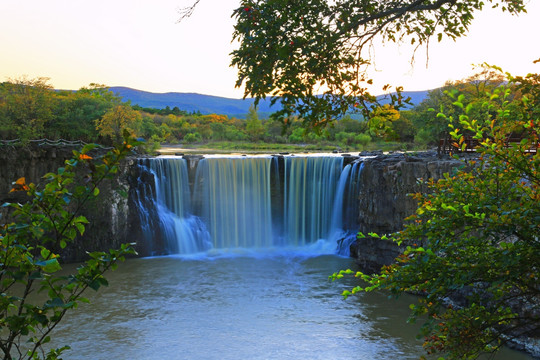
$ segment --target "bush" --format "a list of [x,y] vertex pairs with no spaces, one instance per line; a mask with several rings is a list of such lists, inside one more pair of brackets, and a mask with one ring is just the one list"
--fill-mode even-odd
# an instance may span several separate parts
[[197,132],[193,132],[195,133],[189,133],[183,138],[184,142],[189,143],[201,142],[202,140],[202,136]]
[[370,135],[363,133],[355,136],[355,140],[354,138],[355,143],[362,145],[364,147],[372,141],[372,139]]
[[[519,335],[536,334],[540,331],[540,256],[540,205],[540,154],[538,150],[540,127],[540,75],[535,74],[522,78],[510,78],[509,83],[500,86],[471,106],[462,95],[452,96],[453,116],[437,115],[448,121],[456,150],[465,148],[464,131],[470,132],[479,143],[477,148],[478,158],[468,162],[468,166],[436,182],[428,182],[430,193],[414,195],[420,206],[404,230],[393,238],[399,244],[407,245],[405,252],[392,265],[383,267],[380,274],[368,275],[357,273],[368,285],[344,292],[345,296],[360,291],[386,290],[396,296],[408,292],[422,294],[417,303],[411,305],[413,319],[425,320],[420,332],[425,338],[424,346],[428,353],[442,353],[449,359],[475,359],[482,353],[496,352],[503,344]],[[508,137],[514,134],[521,134],[521,142],[509,144]],[[337,279],[350,270],[332,276]]]
[[290,143],[302,143],[304,140],[305,130],[302,128],[295,128],[289,136],[288,139]]

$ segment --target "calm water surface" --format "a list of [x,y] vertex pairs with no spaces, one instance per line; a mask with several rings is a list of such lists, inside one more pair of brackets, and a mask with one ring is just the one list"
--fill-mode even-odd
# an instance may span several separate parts
[[[342,290],[353,285],[354,279],[338,282],[329,282],[328,276],[338,270],[355,266],[352,260],[331,255],[308,256],[296,253],[280,254],[219,254],[188,258],[164,257],[129,260],[109,275],[110,286],[92,296],[92,305],[83,304],[67,318],[54,338],[58,346],[69,343],[73,349],[65,353],[65,359],[350,359],[368,360],[377,359],[416,359],[423,354],[421,343],[415,337],[417,327],[405,324],[412,296],[398,300],[390,300],[383,294],[365,294],[345,300],[339,295]],[[507,351],[495,358],[499,360],[520,360],[529,358],[519,353]]]

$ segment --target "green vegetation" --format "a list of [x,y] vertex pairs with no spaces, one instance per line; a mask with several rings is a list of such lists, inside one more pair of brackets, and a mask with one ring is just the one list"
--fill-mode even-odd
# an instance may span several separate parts
[[[151,146],[163,142],[199,143],[217,141],[283,144],[330,144],[359,149],[381,139],[431,146],[449,127],[457,149],[465,146],[465,135],[477,139],[480,158],[456,173],[430,185],[432,194],[416,194],[420,207],[405,230],[395,235],[395,241],[409,245],[401,258],[375,275],[355,274],[367,283],[344,295],[362,291],[386,290],[396,296],[409,291],[425,295],[412,308],[412,319],[427,319],[422,329],[427,352],[444,354],[450,359],[476,358],[479,353],[494,351],[507,340],[522,334],[537,334],[540,329],[539,229],[539,156],[537,152],[540,109],[540,77],[510,78],[506,85],[490,72],[431,91],[426,102],[406,111],[398,88],[387,106],[379,104],[366,88],[372,83],[366,73],[368,47],[377,34],[385,41],[425,44],[433,37],[457,39],[466,33],[475,13],[487,3],[513,14],[524,12],[524,0],[449,0],[333,1],[245,0],[235,12],[235,38],[240,44],[231,61],[239,70],[238,86],[245,85],[245,94],[259,99],[268,96],[283,106],[271,120],[260,120],[253,108],[246,121],[219,115],[188,114],[179,109],[151,110],[130,107],[100,84],[74,92],[55,92],[45,79],[17,79],[0,84],[0,139],[20,138],[23,143],[39,137],[74,139],[111,143],[125,132],[146,139]],[[133,144],[127,140],[123,147],[105,156],[97,166],[88,154],[88,146],[55,174],[47,174],[45,187],[39,188],[20,179],[14,185],[14,191],[27,190],[32,200],[23,205],[13,204],[15,222],[1,228],[0,239],[3,248],[0,274],[2,325],[0,348],[7,359],[26,352],[23,343],[31,347],[26,358],[38,358],[41,347],[50,340],[48,335],[68,310],[75,307],[86,287],[96,289],[107,283],[101,274],[132,250],[128,247],[108,253],[91,254],[91,259],[71,276],[59,276],[60,265],[51,248],[62,248],[84,230],[85,218],[76,215],[78,206],[98,194],[97,184],[116,170],[115,164]],[[75,178],[74,167],[85,167],[90,180],[84,185]],[[34,290],[48,294],[45,302],[33,305],[29,297]],[[62,352],[62,347],[42,355],[52,360]],[[508,138],[518,134],[522,141],[508,145]],[[348,115],[357,113],[362,120],[354,120]],[[351,271],[334,274],[336,279]]]
[[[208,147],[220,149],[273,149],[285,151],[289,148],[323,150],[334,150],[339,147],[344,150],[385,149],[397,150],[414,145],[401,145],[399,131],[391,139],[395,144],[386,144],[383,138],[369,128],[368,122],[353,119],[347,115],[329,125],[326,130],[317,134],[305,130],[302,119],[295,116],[287,119],[287,125],[272,119],[260,119],[255,107],[250,108],[245,120],[214,114],[189,113],[176,108],[155,109],[132,106],[122,100],[102,85],[94,84],[74,92],[53,90],[45,78],[33,79],[21,78],[0,84],[0,139],[21,139],[24,143],[32,139],[47,138],[54,140],[60,139],[102,143],[108,145],[120,139],[123,131],[127,130],[132,136],[145,139],[149,151],[164,143]],[[395,114],[395,119],[400,117],[394,109],[389,110]],[[391,127],[391,121],[387,120],[386,127]]]
[[[372,41],[378,40],[423,45],[435,37],[439,42],[445,37],[456,39],[466,34],[477,10],[489,5],[514,14],[525,12],[524,2],[511,0],[469,1],[462,0],[394,1],[315,0],[306,2],[247,0],[233,12],[236,19],[234,38],[241,44],[233,53],[232,64],[239,68],[237,86],[245,86],[245,95],[260,99],[269,96],[284,107],[273,117],[288,125],[291,114],[299,115],[306,129],[329,132],[334,121],[354,112],[361,112],[367,126],[361,133],[373,137],[412,142],[429,147],[448,131],[448,120],[452,121],[450,131],[457,150],[464,148],[471,138],[479,143],[480,160],[469,168],[432,185],[433,195],[417,195],[420,202],[419,212],[405,231],[397,235],[396,242],[410,242],[408,250],[396,263],[374,276],[359,275],[369,284],[353,291],[383,289],[398,295],[406,290],[427,295],[413,309],[413,318],[425,314],[430,318],[423,328],[428,352],[440,352],[453,359],[474,358],[481,352],[496,350],[499,345],[521,333],[539,331],[538,229],[538,154],[524,151],[538,144],[538,75],[518,79],[510,77],[508,86],[501,85],[502,78],[489,69],[472,78],[430,92],[428,99],[414,109],[405,110],[399,86],[388,104],[379,104],[367,89],[372,82],[367,72]],[[446,308],[444,298],[458,294],[465,299],[454,307]],[[350,142],[351,136],[337,132],[332,140]],[[517,136],[522,139],[519,145],[507,146],[507,138]],[[513,303],[520,303],[520,313]]]
[[[540,75],[532,74],[525,77],[508,77],[508,83],[498,82],[498,87],[475,83],[482,90],[472,93],[467,83],[462,92],[454,92],[442,97],[446,105],[437,118],[449,125],[456,150],[465,146],[465,133],[479,142],[477,150],[479,157],[468,162],[466,167],[438,181],[429,183],[431,194],[414,194],[419,203],[419,208],[404,230],[394,235],[394,241],[408,246],[396,263],[382,268],[378,275],[355,274],[366,283],[344,293],[344,297],[360,291],[385,290],[396,296],[408,292],[424,295],[412,307],[411,321],[423,320],[421,334],[425,339],[424,346],[428,353],[439,353],[449,359],[474,359],[484,352],[494,352],[508,341],[522,335],[538,336],[540,328],[540,192],[540,156],[538,152],[540,121]],[[352,272],[348,270],[333,275],[334,280]],[[515,137],[522,139],[517,142],[508,142]]]
[[57,252],[63,249],[79,235],[83,235],[88,221],[80,212],[82,206],[90,200],[98,196],[100,182],[112,178],[117,171],[117,165],[137,143],[130,139],[126,132],[124,144],[101,157],[94,159],[90,154],[96,145],[87,145],[79,152],[73,150],[73,158],[65,162],[65,166],[58,169],[57,173],[48,173],[43,176],[44,185],[27,184],[24,177],[14,182],[12,191],[26,192],[29,200],[23,203],[9,203],[2,205],[11,209],[9,223],[2,224],[0,228],[0,329],[0,351],[5,359],[57,359],[68,346],[55,349],[48,348],[53,330],[69,310],[77,308],[79,303],[89,301],[82,295],[87,288],[95,290],[107,285],[104,272],[115,269],[118,261],[122,261],[126,255],[135,253],[130,244],[124,244],[120,249],[88,254],[89,259],[79,265],[75,272],[68,274],[62,269]]
[[[397,150],[419,148],[413,141],[416,130],[413,124],[390,107],[385,113],[394,115],[387,118],[375,116],[369,121],[354,119],[348,115],[330,123],[328,127],[319,133],[310,132],[305,129],[303,120],[296,116],[287,118],[285,124],[273,119],[261,119],[253,106],[244,119],[215,114],[188,113],[177,108],[153,109],[129,105],[103,85],[93,84],[78,91],[55,91],[45,78],[32,79],[22,78],[0,83],[0,140],[20,139],[24,145],[31,140],[43,138],[52,139],[79,140],[109,145],[121,139],[122,131],[127,130],[133,137],[145,139],[145,150],[151,151],[164,144],[220,149],[271,150],[290,151],[287,149],[327,151],[341,149],[345,151],[381,150]],[[377,126],[383,127],[393,135],[383,134]],[[425,147],[425,142],[418,145]]]
[[[421,46],[434,37],[439,41],[446,37],[454,40],[465,35],[477,11],[490,4],[514,15],[524,11],[524,0],[422,0],[391,0],[387,1],[371,0],[360,1],[352,0],[329,1],[323,0],[295,1],[281,0],[246,0],[234,11],[235,23],[234,40],[239,42],[238,49],[232,52],[232,64],[238,68],[239,73],[236,86],[245,86],[245,96],[259,99],[271,96],[273,102],[281,102],[282,108],[274,117],[282,121],[295,114],[299,115],[304,121],[304,127],[318,129],[352,111],[361,112],[367,120],[377,106],[375,97],[366,90],[373,83],[367,72],[369,68],[372,41],[406,43]],[[391,96],[392,106],[399,108],[404,104],[397,87],[397,95]],[[183,16],[188,16],[194,8],[189,8]],[[387,85],[382,91],[390,89]]]

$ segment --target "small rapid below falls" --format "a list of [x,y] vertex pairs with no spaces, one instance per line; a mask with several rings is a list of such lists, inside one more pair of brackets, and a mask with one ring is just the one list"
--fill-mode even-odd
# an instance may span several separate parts
[[139,160],[139,166],[153,178],[153,184],[140,183],[137,199],[143,235],[151,254],[192,254],[212,250],[285,248],[290,247],[319,246],[329,252],[339,251],[342,255],[348,255],[348,244],[354,239],[357,229],[359,178],[363,163],[340,156],[284,156],[218,157],[213,156],[194,160],[177,157],[162,157]]

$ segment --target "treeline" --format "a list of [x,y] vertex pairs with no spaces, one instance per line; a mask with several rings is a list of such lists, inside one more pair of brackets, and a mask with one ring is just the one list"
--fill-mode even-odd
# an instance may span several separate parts
[[8,81],[0,84],[0,139],[20,139],[24,141],[41,138],[75,140],[108,144],[121,139],[123,129],[127,129],[136,137],[145,139],[149,143],[191,143],[215,141],[286,143],[303,143],[336,142],[346,144],[365,144],[371,140],[366,123],[346,117],[320,134],[310,133],[306,135],[300,119],[290,119],[288,126],[271,119],[261,120],[255,109],[251,108],[245,120],[218,114],[204,115],[199,112],[186,112],[177,107],[161,109],[145,108],[124,102],[104,85],[92,84],[77,91],[56,91],[48,82],[47,78],[28,79],[21,78]]
[[223,141],[234,142],[259,142],[285,144],[310,144],[331,145],[362,150],[375,142],[396,142],[400,148],[423,148],[435,145],[448,129],[446,120],[437,117],[437,112],[442,108],[450,108],[454,100],[448,94],[460,94],[465,100],[480,99],[491,89],[501,84],[505,80],[488,69],[466,80],[449,83],[442,88],[430,91],[426,99],[411,110],[399,111],[386,104],[374,110],[369,119],[357,120],[347,115],[319,133],[305,131],[302,120],[297,118],[287,119],[286,126],[272,119],[260,119],[255,108],[250,108],[245,120],[216,114],[204,115],[199,112],[187,112],[176,107],[163,109],[145,108],[124,102],[104,85],[92,84],[77,91],[56,91],[48,82],[47,78],[28,79],[22,78],[0,83],[0,139],[20,139],[24,141],[41,138],[73,140],[110,144],[121,139],[123,130],[127,128],[136,138],[142,138],[151,146],[166,143],[194,143]]

